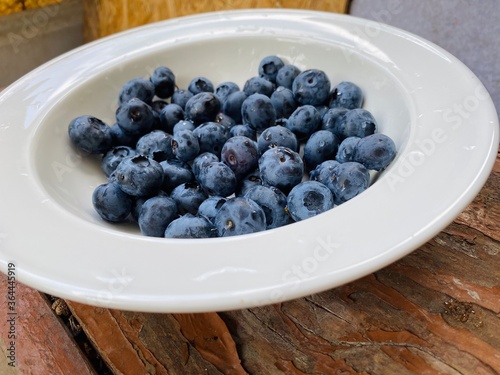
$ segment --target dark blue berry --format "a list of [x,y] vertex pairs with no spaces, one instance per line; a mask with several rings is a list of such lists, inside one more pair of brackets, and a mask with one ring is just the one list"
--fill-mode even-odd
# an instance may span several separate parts
[[101,161],[101,167],[107,177],[108,177],[113,173],[120,162],[124,159],[135,155],[136,151],[132,148],[128,146],[116,146],[108,151],[103,157]]
[[276,78],[276,85],[285,87],[291,90],[293,86],[293,82],[295,79],[300,73],[300,69],[294,65],[290,64],[285,64],[278,72]]
[[275,124],[276,118],[276,112],[270,98],[265,95],[256,93],[247,97],[242,104],[241,109],[241,115],[243,124],[247,125],[259,132]]
[[266,229],[271,229],[283,226],[291,221],[286,209],[287,203],[287,198],[283,192],[276,188],[271,186],[255,185],[246,191],[244,197],[253,200],[261,207],[265,214],[266,220]]
[[259,154],[262,154],[269,149],[274,147],[281,146],[289,148],[297,153],[299,150],[299,143],[296,136],[292,131],[285,127],[280,125],[276,125],[268,128],[263,131],[258,138],[257,142]]
[[310,69],[302,72],[294,79],[292,89],[295,100],[302,105],[311,105],[315,106],[324,104],[327,102],[330,92],[331,83],[324,71],[316,69]]
[[333,87],[330,94],[329,105],[330,108],[336,108],[340,107],[344,108],[349,109],[361,108],[363,100],[363,94],[361,89],[355,84],[349,81],[343,81]]
[[164,66],[160,66],[155,69],[150,78],[150,81],[153,83],[155,95],[160,98],[164,99],[169,98],[173,95],[176,87],[175,80],[175,76],[173,72],[170,68]]
[[247,234],[258,232],[266,229],[266,218],[263,210],[258,204],[250,199],[242,197],[235,197],[227,200],[222,206],[215,217],[214,222],[215,226],[220,237],[224,237]]
[[217,233],[212,223],[206,218],[202,216],[196,216],[188,213],[172,221],[165,230],[164,237],[169,238],[186,239],[207,238],[216,237]]
[[291,188],[300,182],[303,176],[304,170],[303,162],[299,154],[286,147],[278,146],[268,150],[259,158],[259,169],[262,180],[267,184],[276,187],[285,193],[289,192]]
[[325,130],[318,130],[312,134],[306,142],[304,149],[303,160],[306,166],[309,170],[313,169],[319,164],[326,160],[334,158],[338,150],[340,141],[336,135],[329,131]]
[[274,83],[276,82],[276,78],[279,70],[285,65],[282,59],[275,55],[271,55],[265,57],[260,61],[258,69],[259,76]]
[[249,96],[258,93],[270,97],[274,90],[274,86],[273,83],[266,79],[258,76],[255,76],[250,78],[246,81],[243,87],[243,91]]
[[134,98],[122,103],[118,108],[116,112],[116,121],[124,133],[134,136],[147,134],[152,129],[155,122],[155,117],[153,109],[143,101],[137,98]]
[[93,116],[84,115],[75,118],[69,123],[68,130],[69,138],[74,146],[81,151],[88,154],[101,154],[107,152],[113,145],[113,139],[110,127],[99,119]]
[[159,115],[159,119],[160,123],[159,125],[159,129],[171,134],[173,133],[173,127],[180,121],[184,120],[185,117],[185,113],[182,107],[178,104],[173,103],[169,103],[162,109]]
[[208,78],[200,76],[201,77],[196,77],[191,80],[188,86],[188,90],[195,95],[204,92],[208,92],[213,93],[214,91],[214,86],[213,84]]
[[333,193],[335,205],[339,205],[344,203],[358,195],[368,188],[370,181],[370,175],[368,170],[362,164],[355,162],[348,162],[339,164],[333,168],[332,175],[328,177],[324,183]]
[[377,134],[370,135],[360,139],[354,147],[354,151],[353,160],[362,164],[368,169],[379,171],[386,168],[395,157],[396,153],[396,147],[394,142],[391,138],[384,134],[377,133]]
[[224,197],[232,195],[235,191],[237,186],[237,178],[233,171],[225,164],[221,162],[213,162],[203,166],[197,176],[197,180],[208,196],[224,196]]
[[164,234],[167,227],[172,221],[178,217],[178,212],[176,202],[171,198],[165,195],[158,195],[148,199],[142,204],[138,218],[138,223],[141,233],[146,236],[157,237],[164,237]]
[[172,150],[175,157],[181,161],[188,162],[192,160],[199,154],[200,148],[198,140],[193,131],[189,130],[179,130],[174,133],[172,140]]
[[213,223],[216,215],[224,203],[227,201],[227,197],[216,196],[212,196],[203,201],[199,207],[197,215],[202,216],[206,218]]
[[270,98],[273,105],[276,111],[277,118],[288,118],[294,112],[298,105],[294,98],[293,94],[291,90],[280,85],[272,94]]
[[259,155],[256,144],[252,139],[244,136],[236,136],[228,139],[222,147],[221,156],[221,161],[227,165],[235,174],[237,178],[241,178],[258,167],[258,163]]
[[296,221],[300,221],[312,217],[329,210],[334,207],[334,202],[333,195],[329,188],[323,184],[317,181],[303,181],[294,187],[290,192],[287,198],[287,204],[288,210],[292,218]]
[[343,140],[340,144],[338,149],[337,154],[335,159],[340,163],[351,161],[355,161],[354,158],[354,151],[357,144],[361,138],[352,136],[353,137],[348,137]]
[[171,159],[160,162],[164,173],[163,183],[161,188],[167,192],[171,191],[176,187],[184,183],[193,182],[194,180],[194,175],[189,165],[189,164],[176,159]]
[[244,136],[249,138],[253,140],[256,140],[256,132],[254,128],[253,130],[250,126],[241,124],[237,124],[230,128],[229,133],[230,137],[237,136]]
[[224,103],[228,95],[229,95],[234,92],[240,91],[239,87],[236,83],[229,81],[225,82],[223,82],[218,85],[215,89],[215,93],[218,97],[221,103]]
[[96,187],[93,193],[92,198],[93,207],[100,216],[100,217],[106,221],[117,223],[125,221],[131,212],[132,204],[132,200],[129,195],[124,192],[116,183],[106,183],[108,184],[103,184]]
[[310,105],[301,105],[291,114],[286,123],[286,127],[294,133],[297,137],[299,141],[306,139],[320,127],[321,123],[321,119],[320,115],[318,111],[314,106]]
[[181,215],[183,215],[187,213],[196,214],[200,205],[208,196],[198,182],[188,182],[179,185],[172,190],[170,197],[176,201],[178,209]]
[[119,93],[119,97],[118,104],[120,105],[127,102],[131,99],[136,98],[146,103],[151,103],[154,97],[155,93],[155,89],[153,84],[150,80],[143,78],[134,78],[125,83],[122,87]]
[[186,104],[190,98],[194,96],[195,95],[188,90],[180,89],[176,89],[178,90],[175,90],[171,98],[171,103],[179,105],[184,111]]
[[242,123],[242,116],[241,109],[243,103],[247,97],[246,93],[242,91],[237,91],[228,95],[223,103],[222,108],[222,112],[226,114],[230,117],[237,123]]
[[221,104],[218,98],[214,93],[208,92],[202,92],[197,94],[196,94],[188,100],[185,106],[185,118],[192,121],[196,125],[206,122],[214,121],[216,116],[220,110]]
[[172,149],[172,136],[168,133],[161,130],[154,130],[144,135],[137,141],[135,149],[137,153],[146,156],[160,162],[171,158],[175,156]]
[[124,159],[117,167],[114,174],[116,182],[125,193],[134,196],[144,196],[149,195],[157,191],[161,187],[163,180],[163,169],[159,163],[152,159],[142,155],[138,155]]

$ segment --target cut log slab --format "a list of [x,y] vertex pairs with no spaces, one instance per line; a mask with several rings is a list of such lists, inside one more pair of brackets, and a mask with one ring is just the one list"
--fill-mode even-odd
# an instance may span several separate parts
[[500,210],[500,158],[482,191],[458,219],[433,239],[409,255],[381,270],[349,284],[307,297],[274,305],[228,312],[203,314],[146,314],[103,309],[72,303],[68,303],[73,313],[115,373],[129,374],[133,368],[144,373],[171,374],[369,374],[500,374],[500,251],[498,214]]

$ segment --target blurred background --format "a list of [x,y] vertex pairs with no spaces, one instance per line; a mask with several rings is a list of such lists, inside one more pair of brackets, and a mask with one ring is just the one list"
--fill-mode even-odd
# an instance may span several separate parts
[[500,114],[500,25],[500,0],[288,0],[206,0],[192,1],[168,0],[0,0],[0,87],[5,87],[26,73],[47,61],[67,51],[86,43],[126,29],[169,18],[210,11],[247,8],[299,8],[344,13],[395,26],[418,35],[435,43],[454,55],[467,65],[479,78],[490,93]]

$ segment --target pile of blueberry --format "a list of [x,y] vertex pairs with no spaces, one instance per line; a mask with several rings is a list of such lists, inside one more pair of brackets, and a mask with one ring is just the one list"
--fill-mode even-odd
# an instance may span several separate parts
[[149,78],[134,78],[124,84],[119,93],[115,124],[109,125],[91,115],[78,116],[70,122],[68,129],[71,143],[84,154],[102,154],[101,168],[109,180],[95,189],[92,198],[94,209],[107,222],[136,221],[143,235],[172,238],[199,238],[231,236],[256,232],[279,227],[315,216],[351,199],[370,187],[370,170],[379,171],[387,167],[396,155],[395,143],[387,136],[377,132],[377,122],[369,111],[362,108],[363,92],[354,82],[344,81],[333,86],[324,71],[317,69],[302,70],[273,55],[261,59],[257,75],[248,79],[242,88],[230,80],[216,86],[206,77],[194,77],[186,89],[178,88],[173,71],[165,66],[157,67]]

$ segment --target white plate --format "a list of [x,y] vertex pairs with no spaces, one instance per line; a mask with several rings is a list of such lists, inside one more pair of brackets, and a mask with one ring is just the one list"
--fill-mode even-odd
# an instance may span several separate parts
[[[205,14],[162,22],[121,33],[78,48],[38,68],[6,89],[0,96],[0,144],[2,179],[0,202],[0,269],[6,273],[8,261],[15,263],[17,280],[44,292],[88,304],[121,309],[157,312],[192,312],[237,309],[300,297],[344,284],[386,266],[417,248],[449,224],[479,192],[493,165],[498,145],[498,118],[490,98],[480,81],[458,60],[440,48],[416,36],[382,24],[337,14],[287,10],[253,10]],[[347,203],[317,217],[276,230],[233,238],[200,240],[171,240],[142,237],[134,228],[107,224],[100,220],[90,204],[93,189],[105,180],[95,161],[79,157],[68,143],[67,125],[76,115],[91,114],[112,123],[119,89],[127,79],[149,75],[158,64],[172,67],[182,88],[196,75],[205,75],[216,84],[231,79],[242,85],[246,79],[256,74],[260,58],[273,53],[302,68],[324,69],[334,83],[349,79],[360,85],[366,96],[365,106],[376,116],[381,132],[393,137],[398,147],[397,159],[367,191]]]

